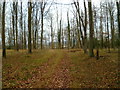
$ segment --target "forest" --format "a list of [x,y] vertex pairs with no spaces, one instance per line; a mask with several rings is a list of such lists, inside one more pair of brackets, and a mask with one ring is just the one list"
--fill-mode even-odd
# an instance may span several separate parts
[[0,66],[0,88],[120,88],[120,68],[119,70],[120,58],[120,0],[107,0],[109,1],[101,0],[25,0],[2,0],[0,3],[0,51],[1,55]]

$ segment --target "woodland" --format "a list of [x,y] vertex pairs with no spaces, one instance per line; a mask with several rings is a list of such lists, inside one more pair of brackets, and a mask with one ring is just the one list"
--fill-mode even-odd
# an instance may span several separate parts
[[0,66],[1,73],[0,80],[2,79],[2,88],[120,88],[120,68],[119,70],[120,58],[120,1],[118,0],[105,1],[85,0],[39,0],[27,0],[29,1],[18,0],[6,1],[4,0],[0,2],[0,51],[2,59]]

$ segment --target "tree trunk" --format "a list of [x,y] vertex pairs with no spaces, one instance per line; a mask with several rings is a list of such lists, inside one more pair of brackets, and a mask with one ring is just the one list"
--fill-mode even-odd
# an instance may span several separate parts
[[12,20],[13,30],[13,34],[14,46],[14,50],[16,45],[15,42],[15,19],[13,18],[15,18],[14,14],[15,10],[14,7],[15,9],[15,2],[13,2],[13,7],[12,16]]
[[2,57],[6,58],[6,52],[5,39],[5,2],[3,2],[3,6],[2,17]]
[[70,29],[69,16],[67,11],[67,15],[68,25],[68,50],[70,47]]
[[87,53],[87,10],[85,0],[84,0],[84,4],[85,14],[85,25],[83,26],[84,30],[84,53]]
[[26,27],[25,16],[24,19],[24,49],[26,49]]
[[15,10],[16,14],[16,50],[19,51],[18,42],[18,29],[17,25],[18,21],[18,11],[17,13],[18,2],[16,2],[16,12]]
[[107,7],[108,5],[106,3],[106,9],[107,21],[107,30],[108,38],[107,36],[108,40],[108,46],[107,44],[108,48],[108,53],[110,53],[110,46],[109,33],[109,25],[108,21],[109,23],[108,18],[108,11]]
[[118,31],[119,41],[120,39],[120,1],[118,2],[116,2],[117,8],[117,13],[118,25]]
[[20,23],[21,29],[21,46],[22,50],[24,48],[23,45],[24,47],[23,38],[23,21],[22,17],[23,19],[22,7],[22,1],[21,4],[21,19]]
[[89,16],[89,25],[90,29],[89,34],[90,32],[89,40],[90,38],[89,43],[89,55],[90,57],[94,57],[93,47],[94,39],[93,40],[94,29],[93,20],[92,7],[91,1],[89,2],[88,2]]
[[41,13],[41,50],[43,47],[43,10],[41,9],[42,10]]
[[32,53],[32,49],[31,40],[31,19],[32,7],[31,2],[28,2],[28,33],[29,31],[28,40],[28,53]]
[[53,41],[53,27],[52,23],[53,25],[52,16],[51,19],[51,48],[53,49],[54,48]]

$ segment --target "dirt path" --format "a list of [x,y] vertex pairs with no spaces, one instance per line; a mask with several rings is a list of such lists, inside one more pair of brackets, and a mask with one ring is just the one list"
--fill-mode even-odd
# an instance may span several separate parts
[[53,56],[50,58],[49,59],[47,63],[45,63],[39,67],[34,70],[38,72],[34,74],[32,78],[25,81],[19,82],[20,85],[17,87],[22,88],[27,88],[25,87],[32,88],[68,88],[70,83],[70,76],[68,68],[69,68],[69,59],[68,55],[66,51],[62,51],[58,53],[56,53],[54,52]]
[[70,80],[71,82],[70,78],[69,69],[68,71],[69,65],[69,57],[68,57],[66,52],[63,52],[64,54],[63,58],[62,58],[56,67],[56,69],[51,78],[50,85],[47,87],[52,88],[69,88]]

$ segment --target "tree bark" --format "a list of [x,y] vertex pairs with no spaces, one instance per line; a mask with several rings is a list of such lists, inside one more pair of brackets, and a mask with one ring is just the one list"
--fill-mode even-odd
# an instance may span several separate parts
[[3,6],[2,17],[2,57],[6,58],[6,52],[5,39],[5,2],[3,2]]
[[28,33],[29,31],[28,40],[28,53],[32,53],[32,49],[31,40],[31,19],[32,7],[31,2],[28,2]]
[[70,47],[70,29],[69,16],[67,11],[67,15],[68,27],[68,50]]
[[17,25],[18,21],[18,11],[17,13],[18,2],[16,2],[15,8],[16,6],[15,10],[16,16],[16,50],[19,51],[18,42],[18,29]]
[[89,40],[90,38],[89,43],[89,55],[90,57],[94,57],[93,47],[94,39],[93,37],[94,31],[93,19],[92,8],[91,0],[89,1],[91,2],[88,2],[89,16],[89,25],[90,29],[89,34],[90,32]]
[[13,6],[12,15],[12,22],[13,30],[13,34],[14,46],[14,50],[16,45],[15,40],[15,18],[14,13],[15,15],[15,8],[14,10],[15,6],[15,2],[13,2]]

